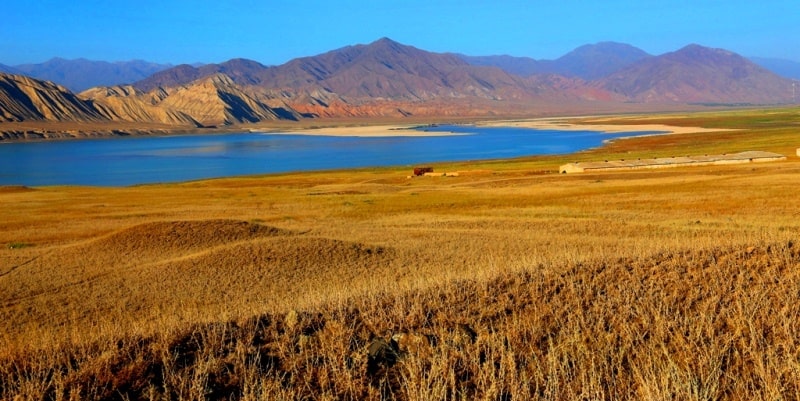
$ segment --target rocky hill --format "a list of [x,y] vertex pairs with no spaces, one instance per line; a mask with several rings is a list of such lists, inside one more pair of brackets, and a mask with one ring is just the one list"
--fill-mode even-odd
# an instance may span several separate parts
[[88,90],[76,95],[65,88],[47,81],[42,81],[24,76],[0,73],[0,122],[40,121],[67,122],[113,122],[156,123],[168,125],[203,127],[282,119],[295,120],[303,116],[278,99],[268,99],[246,93],[227,76],[220,74],[198,80],[190,85],[144,92],[130,86],[99,87]]
[[296,120],[303,117],[279,99],[272,98],[252,92],[248,93],[245,88],[234,83],[226,74],[218,73],[207,77],[201,78],[189,84],[165,88],[159,88],[146,93],[131,86],[92,89],[81,93],[82,97],[88,99],[111,120],[138,122],[152,121],[169,124],[188,124],[206,127],[282,119],[287,120]]
[[150,93],[145,93],[130,86],[115,86],[113,87],[102,87],[90,89],[80,94],[82,98],[89,99],[97,110],[107,119],[111,121],[144,122],[151,122],[174,125],[190,125],[198,127],[203,125],[190,115],[177,110],[161,107],[157,104],[167,96],[165,91],[154,91]]
[[748,103],[761,104],[791,102],[791,81],[777,75],[734,53],[721,49],[714,49],[692,44],[674,52],[641,60],[597,82],[600,88],[622,95],[632,101],[645,102],[717,103]]
[[65,88],[50,82],[33,79],[26,76],[0,73],[0,122],[39,121],[59,121],[86,122],[103,120],[104,118],[91,103],[78,97]]
[[172,87],[185,85],[202,78],[217,74],[225,74],[235,82],[241,85],[251,85],[259,83],[261,79],[260,76],[269,68],[255,61],[238,58],[219,64],[208,64],[196,67],[191,65],[185,64],[157,72],[133,84],[138,90],[149,91],[161,87]]

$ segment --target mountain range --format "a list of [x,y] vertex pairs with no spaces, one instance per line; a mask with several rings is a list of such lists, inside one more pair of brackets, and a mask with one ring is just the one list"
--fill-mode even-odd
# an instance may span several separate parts
[[79,92],[97,86],[109,86],[135,82],[143,79],[155,73],[173,67],[168,64],[160,64],[137,60],[118,62],[95,61],[84,59],[69,60],[61,58],[54,58],[42,63],[24,64],[7,67],[17,71],[10,73],[22,74],[38,79],[55,82],[75,92]]
[[555,60],[536,60],[531,58],[506,56],[474,56],[458,55],[464,60],[473,65],[496,66],[516,75],[527,76],[538,74],[556,74],[568,77],[577,77],[587,80],[599,79],[640,60],[651,56],[644,51],[630,45],[612,42],[602,42],[595,44],[582,46]]
[[792,102],[792,82],[732,52],[693,45],[656,57],[629,45],[607,42],[583,46],[558,59],[541,61],[505,56],[474,57],[448,53],[433,53],[383,38],[370,44],[349,46],[314,56],[295,59],[278,66],[266,66],[252,60],[234,59],[219,64],[167,66],[141,62],[98,64],[86,61],[74,64],[58,59],[48,65],[71,64],[60,71],[102,68],[111,85],[93,87],[76,94],[63,86],[21,75],[36,69],[31,66],[0,66],[0,95],[0,121],[116,121],[202,127],[249,123],[271,120],[294,120],[331,117],[531,115],[546,109],[554,112],[636,103],[653,106],[692,103],[739,104],[778,104]]
[[749,59],[759,65],[784,77],[800,80],[800,62],[788,60],[771,58],[761,58],[753,57]]

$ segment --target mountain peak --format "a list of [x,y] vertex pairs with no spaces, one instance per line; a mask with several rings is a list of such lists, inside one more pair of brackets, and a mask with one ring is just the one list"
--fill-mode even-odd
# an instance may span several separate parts
[[766,103],[787,102],[792,94],[785,89],[791,86],[788,81],[760,67],[741,56],[728,50],[705,47],[697,44],[690,44],[676,51],[640,61],[607,77],[603,82],[603,87],[637,101],[650,102],[742,103]]
[[733,52],[724,49],[707,47],[697,44],[690,44],[674,52],[668,53],[662,56],[668,59],[681,62],[692,63],[696,63],[721,66],[726,65],[731,68],[736,65],[743,66],[751,64],[747,59]]
[[683,54],[697,56],[707,56],[730,57],[735,57],[744,59],[743,57],[733,52],[724,49],[708,47],[697,44],[690,44],[672,53],[675,54]]
[[267,68],[264,65],[256,61],[244,58],[235,58],[227,61],[221,64],[230,67],[236,67],[257,68]]
[[583,53],[589,51],[633,51],[639,53],[646,53],[642,50],[635,47],[629,44],[611,41],[603,41],[592,44],[588,44],[580,46],[567,54],[576,53]]
[[366,51],[380,52],[385,51],[391,53],[401,53],[418,52],[420,53],[425,52],[416,48],[412,46],[403,44],[399,42],[393,40],[387,37],[383,37],[363,47]]
[[374,45],[393,46],[402,45],[402,44],[387,37],[383,37],[378,39],[371,43],[370,44],[370,45]]
[[601,78],[642,59],[650,57],[648,53],[631,45],[615,42],[606,41],[582,46],[559,58],[554,62],[559,68],[555,71],[568,75],[577,76],[589,80]]

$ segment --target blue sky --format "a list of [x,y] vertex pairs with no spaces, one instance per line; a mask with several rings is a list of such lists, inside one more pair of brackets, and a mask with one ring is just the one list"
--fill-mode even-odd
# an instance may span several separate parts
[[772,57],[800,61],[800,3],[796,0],[694,0],[614,0],[480,1],[476,0],[328,1],[172,0],[73,0],[5,0],[0,33],[0,63],[11,65],[42,62],[54,57],[115,61],[138,59],[162,63],[220,62],[237,57],[249,58],[268,65],[281,64],[293,58],[314,55],[352,44],[364,44],[385,37],[429,51],[483,55],[504,54],[553,60],[581,45],[603,41],[630,43],[654,55],[669,52],[691,43],[727,49],[746,56]]

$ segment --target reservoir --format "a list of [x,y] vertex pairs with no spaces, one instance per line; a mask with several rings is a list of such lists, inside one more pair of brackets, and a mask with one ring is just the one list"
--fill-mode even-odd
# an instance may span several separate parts
[[60,141],[0,143],[0,185],[46,186],[51,185],[124,186],[143,184],[178,182],[221,177],[300,171],[387,166],[409,166],[436,162],[495,159],[537,155],[566,154],[600,146],[604,140],[647,133],[612,134],[593,131],[538,130],[523,128],[464,126],[425,126],[427,132],[441,132],[443,136],[349,137],[254,133],[241,133],[69,140]]

